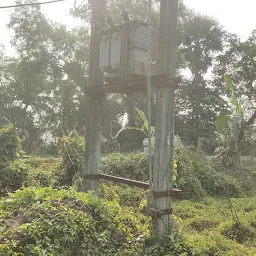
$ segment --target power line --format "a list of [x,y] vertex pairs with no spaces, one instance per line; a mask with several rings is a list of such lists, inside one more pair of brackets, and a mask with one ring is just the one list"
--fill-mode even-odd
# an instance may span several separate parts
[[80,7],[85,3],[85,0],[83,0],[83,1],[78,7],[76,6],[77,0],[75,0],[74,3],[74,9],[77,11],[79,11]]
[[43,2],[33,3],[21,4],[6,6],[0,6],[0,10],[1,9],[13,8],[18,7],[31,6],[36,5],[51,4],[51,3],[62,2],[66,0],[52,0],[50,1]]

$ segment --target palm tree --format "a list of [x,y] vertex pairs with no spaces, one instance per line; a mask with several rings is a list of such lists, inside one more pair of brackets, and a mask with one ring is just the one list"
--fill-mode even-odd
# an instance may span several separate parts
[[216,53],[222,50],[223,44],[223,37],[225,32],[217,21],[207,16],[196,14],[190,11],[183,12],[184,17],[181,18],[181,36],[179,52],[180,56],[180,59],[183,63],[182,67],[190,77],[189,79],[185,79],[184,85],[180,88],[178,93],[180,98],[179,104],[183,105],[181,109],[184,109],[185,114],[182,115],[183,123],[185,122],[187,127],[189,127],[190,131],[189,138],[192,143],[197,147],[200,136],[205,136],[215,129],[215,122],[214,122],[216,105],[214,101],[209,109],[209,102],[205,103],[202,99],[209,94],[213,94],[213,88],[208,87],[205,76],[212,66]]

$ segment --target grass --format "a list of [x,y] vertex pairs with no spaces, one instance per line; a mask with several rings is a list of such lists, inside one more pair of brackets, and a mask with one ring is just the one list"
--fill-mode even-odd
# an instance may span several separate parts
[[181,201],[174,204],[174,214],[186,242],[195,248],[196,254],[201,255],[256,255],[256,197],[239,198],[230,200],[231,199],[221,199],[208,197],[202,202]]

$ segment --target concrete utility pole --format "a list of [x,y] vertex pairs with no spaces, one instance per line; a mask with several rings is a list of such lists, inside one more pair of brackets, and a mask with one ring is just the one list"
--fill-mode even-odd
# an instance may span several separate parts
[[[102,104],[102,97],[101,93],[96,95],[92,95],[88,98],[89,104],[89,108],[87,117],[88,123],[86,129],[86,150],[85,173],[84,184],[86,192],[90,190],[94,191],[98,196],[99,190],[99,176],[100,169],[101,147],[101,137],[102,117],[103,113]],[[106,4],[106,0],[90,0],[91,8],[91,29],[90,52],[89,75],[89,86],[99,85],[103,83],[103,75],[100,69],[99,64],[100,38],[100,32],[105,26]]]
[[171,217],[171,203],[172,175],[173,148],[174,130],[174,115],[175,107],[174,94],[175,90],[174,85],[174,80],[176,73],[177,29],[178,4],[178,0],[161,0],[160,7],[160,48],[159,71],[160,74],[167,74],[171,87],[158,89],[157,96],[157,102],[155,132],[155,146],[153,172],[153,210],[155,213],[153,219],[153,234],[157,240],[163,240],[171,229],[172,222]]

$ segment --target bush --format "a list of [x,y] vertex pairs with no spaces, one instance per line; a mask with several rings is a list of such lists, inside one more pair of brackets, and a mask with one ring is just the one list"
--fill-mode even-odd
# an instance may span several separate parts
[[182,190],[182,195],[184,199],[202,200],[204,197],[206,195],[201,183],[197,177],[192,173],[190,174],[188,174],[188,176],[179,177],[177,184],[178,188]]
[[78,174],[78,175],[82,176],[83,170],[84,172],[85,150],[85,145],[84,138],[79,135],[76,131],[71,131],[68,136],[65,136],[61,138],[59,143],[60,149],[60,153],[62,157],[62,160],[59,167],[60,174],[59,181],[60,185],[68,185],[68,186],[72,185],[72,183],[74,176]]
[[13,125],[8,125],[0,129],[0,194],[3,195],[9,192],[14,191],[20,188],[25,180],[27,179],[27,171],[25,167],[21,165],[11,163],[17,158],[20,147],[20,140],[17,134],[16,130]]
[[243,243],[249,240],[249,241],[255,238],[256,238],[256,229],[251,226],[246,225],[241,223],[238,221],[237,221],[231,224],[226,225],[223,228],[222,235],[223,235],[228,238],[236,241],[239,243]]
[[201,256],[254,256],[256,252],[255,248],[249,248],[246,246],[226,238],[217,232],[215,231],[206,231],[203,233],[189,233],[191,234],[186,233],[184,237],[186,244],[194,249],[194,255]]
[[[175,159],[177,163],[177,172],[176,183],[177,187],[183,190],[183,195],[185,199],[201,200],[206,194],[211,195],[227,197],[237,197],[241,195],[241,188],[239,182],[235,179],[223,173],[217,172],[206,158],[202,152],[188,147],[182,147],[176,149],[175,155]],[[79,186],[83,179],[85,151],[84,139],[76,132],[74,131],[60,140],[60,150],[62,157],[62,161],[59,167],[60,175],[58,179],[60,185],[70,185],[75,184]],[[148,160],[143,153],[124,154],[116,153],[112,153],[102,158],[101,167],[101,171],[106,174],[147,182],[148,180]]]
[[58,170],[59,164],[59,160],[54,158],[46,158],[31,156],[30,158],[18,160],[22,163],[25,163],[28,168],[28,174],[29,174],[27,183],[26,185],[28,186],[45,187],[49,186],[58,185],[57,178],[59,174],[60,171]]
[[194,250],[192,246],[188,245],[183,239],[179,232],[175,230],[172,234],[167,237],[166,241],[162,244],[153,245],[148,247],[143,254],[143,256],[179,256],[195,256]]
[[24,183],[28,180],[28,171],[27,166],[18,162],[14,162],[13,164],[9,165],[8,165],[0,170],[0,195],[4,195],[9,192],[13,192],[16,190],[21,188]]
[[138,130],[131,128],[127,127],[118,132],[116,138],[120,146],[120,150],[124,152],[128,152],[136,150],[139,150],[142,145],[143,141],[143,140],[146,136],[144,132],[140,130]]
[[[202,200],[206,194],[224,197],[237,197],[241,195],[241,190],[239,182],[231,176],[218,172],[214,169],[201,151],[197,151],[187,147],[183,147],[176,151],[175,156],[177,163],[177,169],[176,186],[183,191],[183,196],[185,199]],[[116,176],[147,182],[148,180],[148,160],[142,153],[130,154],[124,154],[115,153],[108,155],[102,159],[101,170],[104,173]]]
[[115,201],[119,203],[122,206],[134,207],[135,209],[139,209],[139,207],[142,201],[146,199],[146,193],[144,190],[123,185],[119,186],[120,185],[109,185],[101,184],[100,192],[100,196],[105,199],[111,201]]
[[101,170],[103,173],[117,176],[136,180],[141,181],[148,181],[148,163],[147,159],[143,153],[131,154],[124,154],[114,153],[108,155],[102,159],[101,168]]
[[57,144],[58,143],[52,142],[48,143],[47,143],[43,145],[40,149],[39,154],[43,156],[45,156],[58,157],[59,153],[59,148]]
[[241,188],[239,182],[234,178],[230,176],[223,173],[218,172],[214,169],[201,151],[195,150],[191,148],[182,148],[176,152],[175,157],[177,161],[177,183],[178,187],[182,189],[186,199],[201,199],[205,194],[218,196],[229,197],[238,197],[241,193]]
[[14,161],[17,157],[18,153],[20,149],[20,140],[17,134],[17,132],[13,125],[7,125],[0,129],[0,169],[2,165],[7,165],[5,164]]
[[57,190],[50,188],[43,188],[39,189],[27,188],[21,191],[18,191],[0,202],[0,239],[0,255],[54,255],[58,256],[72,255],[76,256],[85,255],[134,255],[143,249],[144,237],[148,235],[148,222],[146,218],[138,213],[134,214],[130,209],[120,207],[118,203],[108,202],[95,197],[91,194],[86,194],[77,192],[72,188],[65,190]]

